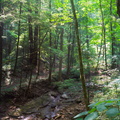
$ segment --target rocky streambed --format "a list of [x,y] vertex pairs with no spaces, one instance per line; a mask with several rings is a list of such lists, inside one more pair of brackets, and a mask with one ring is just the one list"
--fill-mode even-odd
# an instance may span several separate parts
[[6,119],[15,120],[56,120],[61,117],[59,113],[59,111],[63,109],[67,106],[68,106],[73,103],[75,102],[78,103],[82,102],[79,100],[81,99],[74,98],[74,99],[69,96],[71,95],[64,93],[60,94],[60,93],[52,91],[50,91],[37,98],[33,99],[26,103],[18,107],[14,107],[8,110],[7,112],[7,116],[4,117],[0,120],[8,120]]

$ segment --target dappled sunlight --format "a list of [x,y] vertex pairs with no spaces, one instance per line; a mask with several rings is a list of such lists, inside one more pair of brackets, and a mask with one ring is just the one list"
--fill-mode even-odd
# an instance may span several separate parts
[[5,81],[5,85],[8,85],[6,86],[11,85],[13,84],[13,83],[10,78],[6,78]]
[[[93,0],[90,2],[83,0],[11,0],[1,0],[0,5],[1,18],[0,19],[0,120],[66,120],[76,120],[75,115],[86,110],[89,111],[90,103],[98,102],[99,100],[100,105],[93,107],[93,110],[86,114],[82,114],[82,117],[78,118],[79,119],[91,120],[95,119],[107,120],[107,117],[100,113],[101,109],[105,112],[107,107],[100,103],[102,101],[106,101],[110,99],[119,99],[120,97],[120,1],[118,0],[115,5],[115,0]],[[112,111],[117,110],[115,109],[113,104],[111,107]],[[120,108],[120,99],[116,102]],[[108,110],[108,114],[112,112]],[[1,117],[7,117],[2,119]],[[120,116],[120,109],[119,114]]]

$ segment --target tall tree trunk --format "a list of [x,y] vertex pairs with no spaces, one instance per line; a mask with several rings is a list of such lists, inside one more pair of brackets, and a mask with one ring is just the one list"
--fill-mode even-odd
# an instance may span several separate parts
[[39,48],[38,53],[38,69],[37,76],[36,79],[38,77],[40,73],[40,69],[41,63],[40,61],[41,51],[40,39],[41,31],[40,33],[40,28],[39,26],[39,30],[38,35],[39,33],[38,38],[38,50]]
[[[59,73],[58,78],[59,76],[59,81],[62,81],[62,68],[63,56],[61,54],[59,62]],[[62,53],[63,51],[63,40],[64,28],[61,28],[60,41],[60,49]]]
[[71,58],[70,60],[71,54],[71,25],[70,27],[70,34],[68,38],[68,50],[67,63],[67,75],[68,77],[70,73],[70,69],[71,65],[70,67],[71,63],[70,65],[71,61]]
[[37,78],[40,72],[41,62],[40,63],[41,59],[40,56],[41,58],[41,47],[44,40],[47,35],[47,31],[43,38],[40,38],[41,33],[40,32],[40,27],[39,30],[39,44],[37,45],[39,45],[38,49],[39,47],[38,58],[39,58],[38,61],[38,70],[37,77],[35,78]]
[[19,48],[20,34],[21,30],[20,32],[21,22],[20,20],[21,16],[22,6],[22,2],[20,2],[19,16],[18,30],[18,39],[17,43],[16,56],[14,68],[14,73],[15,75],[16,71],[18,60]]
[[81,47],[81,42],[79,36],[78,24],[77,17],[75,12],[75,8],[73,0],[70,0],[72,8],[74,18],[75,28],[77,41],[78,49],[79,57],[80,71],[80,78],[82,82],[82,85],[84,97],[85,104],[87,111],[89,109],[88,104],[89,106],[89,103],[87,91],[85,83],[84,71],[82,58],[82,54],[81,50],[82,52]]
[[75,32],[72,28],[72,36],[71,34],[72,40],[71,52],[70,61],[70,66],[73,67],[75,59],[74,55],[75,51],[74,53],[75,49],[74,51],[75,45],[75,33],[73,32]]
[[[36,60],[35,52],[34,43],[34,38],[33,33],[34,31],[32,23],[32,16],[30,15],[28,15],[28,25],[29,31],[28,29],[29,36],[28,34],[29,44],[29,48],[30,54],[29,58],[30,56],[29,63],[31,67],[32,68],[36,66],[35,60]],[[30,6],[31,6],[30,1],[28,1],[28,10],[31,14],[32,12],[32,10]]]
[[2,78],[2,42],[3,30],[3,24],[4,23],[0,22],[0,100],[1,98],[1,90]]
[[[1,99],[1,92],[2,78],[2,48],[3,38],[2,40],[3,32],[3,22],[0,22],[0,101]],[[2,12],[2,2],[0,2],[0,15]]]
[[107,71],[107,58],[106,51],[107,53],[106,44],[106,34],[105,27],[104,14],[103,12],[101,0],[99,0],[100,5],[100,9],[102,18],[102,35],[103,37],[102,38],[104,42],[104,49],[103,50],[104,54],[103,52],[105,64],[105,68]]
[[28,17],[29,31],[29,45],[30,49],[29,47],[30,53],[30,65],[32,65],[33,67],[34,63],[34,45],[33,36],[33,32],[32,23],[31,25],[32,20],[31,16]]
[[38,48],[38,44],[37,46],[38,42],[39,30],[39,25],[36,25],[34,31],[34,62],[33,60],[34,64],[33,62],[34,66],[37,66],[37,58]]
[[[58,47],[58,44],[59,34],[57,26],[56,29],[56,36],[54,44],[54,47],[57,51]],[[55,52],[53,60],[53,72],[55,72],[56,66],[56,58],[57,56]]]
[[[37,66],[37,57],[38,55],[37,54],[38,53],[38,37],[39,37],[39,24],[36,24],[34,29],[34,63],[33,62],[34,66]],[[41,9],[41,1],[38,2],[38,0],[35,1],[38,9],[39,6],[38,6],[40,4],[40,9]],[[38,11],[37,10],[35,11],[36,16],[38,16]],[[40,3],[39,2],[40,2]]]
[[[37,62],[38,66],[38,70],[36,78],[39,76],[40,72],[41,62],[40,61],[41,51],[41,47],[40,43],[41,39],[40,40],[41,34],[40,25],[38,28],[38,58],[37,56],[38,60],[38,64]],[[41,11],[41,0],[39,0],[39,8]],[[40,16],[41,18],[41,13]],[[38,3],[38,0],[37,1]]]
[[[3,32],[3,22],[0,22],[0,101],[1,99],[1,94],[2,80],[2,52],[3,48],[2,50],[3,38],[2,40]],[[1,9],[3,8],[2,5],[2,0],[0,3],[0,13],[1,15],[3,10]]]
[[89,43],[90,45],[89,41],[89,37],[88,34],[89,36],[88,27],[88,0],[86,0],[87,7],[86,8],[86,26],[85,24],[86,30],[86,36],[87,50],[87,68],[89,79],[90,77],[90,62],[89,64],[90,59],[89,61],[90,57],[89,50],[90,50]]
[[[49,23],[50,21],[50,26],[49,39],[49,44],[50,48],[49,55],[50,55],[49,60],[49,78],[48,79],[51,84],[52,72],[52,58],[51,51],[52,43],[52,39],[51,26],[51,14],[50,12],[50,16]],[[49,8],[51,12],[51,0],[49,0]]]
[[[112,17],[110,20],[110,26],[111,40],[111,45],[112,51],[111,49],[112,54],[112,58],[111,67],[113,70],[116,66],[116,61],[114,57],[115,53],[115,37],[113,32],[113,28]],[[112,13],[112,0],[110,2],[110,16],[114,15]]]

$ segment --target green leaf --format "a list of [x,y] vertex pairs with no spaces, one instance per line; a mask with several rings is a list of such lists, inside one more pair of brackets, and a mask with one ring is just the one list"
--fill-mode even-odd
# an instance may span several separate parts
[[96,111],[96,107],[94,107],[88,112],[90,113],[94,113],[92,112]]
[[110,108],[107,112],[106,110],[106,115],[109,117],[115,117],[120,111],[119,112],[118,108]]
[[100,112],[105,110],[106,109],[107,109],[104,104],[101,104],[97,106],[97,110]]
[[110,99],[105,101],[107,101],[108,102],[112,102],[120,100],[118,99]]
[[120,106],[120,101],[116,104]]
[[86,112],[83,112],[75,116],[74,115],[74,119],[81,117],[88,114],[88,111],[84,111]]
[[83,118],[78,118],[75,120],[83,120]]
[[98,113],[96,112],[94,112],[86,116],[84,120],[93,120],[98,117]]
[[87,106],[91,108],[94,107],[96,103],[91,103],[93,104],[91,104]]
[[106,103],[105,106],[111,106],[115,103]]

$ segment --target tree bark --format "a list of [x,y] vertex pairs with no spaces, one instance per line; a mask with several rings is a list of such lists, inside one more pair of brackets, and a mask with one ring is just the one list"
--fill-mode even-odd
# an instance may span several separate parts
[[[62,68],[63,56],[61,54],[59,62],[59,74],[58,76],[59,78],[58,77],[59,81],[62,81]],[[61,28],[60,41],[60,49],[62,53],[63,51],[63,40],[64,28]]]
[[71,52],[70,61],[70,66],[73,68],[75,60],[74,56],[75,50],[75,41],[76,43],[75,38],[75,32],[73,28],[72,30],[72,36],[71,34],[72,40]]
[[[39,41],[38,43],[39,37],[39,27],[40,29],[39,24],[35,24],[34,33],[34,64],[33,62],[34,66],[37,66],[37,58],[38,54],[37,56],[38,52],[38,47],[39,49],[38,45]],[[38,6],[40,3],[40,10],[41,8],[41,0],[38,2],[38,0],[35,1],[38,9],[39,6]],[[36,9],[35,13],[37,17],[38,15],[38,11]]]
[[[112,17],[110,20],[110,26],[111,40],[111,50],[112,56],[111,67],[113,70],[116,66],[116,61],[114,57],[115,53],[115,37],[113,32],[113,28]],[[112,0],[110,2],[110,16],[112,16],[113,15],[112,10]]]
[[15,75],[16,71],[18,60],[19,48],[19,44],[20,34],[21,30],[20,32],[21,28],[20,29],[21,25],[21,20],[20,22],[22,8],[22,3],[20,1],[20,5],[19,16],[18,29],[18,37],[17,46],[16,55],[14,69],[14,73]]
[[102,35],[103,39],[102,37],[104,44],[104,50],[103,48],[104,53],[103,53],[105,64],[105,68],[107,71],[107,59],[106,50],[107,52],[106,45],[106,37],[105,24],[103,11],[102,6],[101,0],[99,0],[100,6],[101,15],[102,19]]
[[74,18],[75,28],[77,41],[78,49],[79,57],[80,71],[80,78],[82,82],[82,85],[84,97],[85,104],[87,111],[89,109],[88,104],[89,106],[89,103],[87,91],[85,83],[84,71],[82,57],[81,43],[81,41],[79,37],[78,23],[77,18],[75,11],[75,8],[73,0],[70,0],[72,8]]
[[[54,47],[57,51],[58,47],[58,44],[59,34],[58,30],[59,32],[58,27],[56,27],[56,32],[55,30],[56,34],[54,45]],[[55,52],[53,59],[53,72],[55,72],[56,66],[56,60],[57,56]]]
[[[50,49],[49,54],[50,55],[49,60],[49,64],[50,62],[49,67],[49,78],[48,79],[51,84],[52,74],[52,57],[51,53],[52,41],[52,36],[51,29],[50,27],[49,38],[49,45]],[[49,10],[51,11],[51,0],[49,2]],[[51,13],[50,14],[50,20],[49,18],[50,25],[51,27]]]
[[[2,78],[2,51],[3,39],[2,40],[3,32],[3,22],[0,22],[0,101],[1,99],[1,92]],[[0,15],[2,12],[2,2],[0,2]]]
[[70,73],[71,61],[70,57],[71,59],[71,36],[72,38],[71,33],[71,25],[70,27],[70,36],[69,34],[70,37],[68,37],[68,50],[67,63],[67,75],[68,77]]
[[34,61],[33,62],[34,66],[37,66],[37,60],[38,46],[37,47],[38,42],[39,30],[39,25],[36,25],[34,31]]

